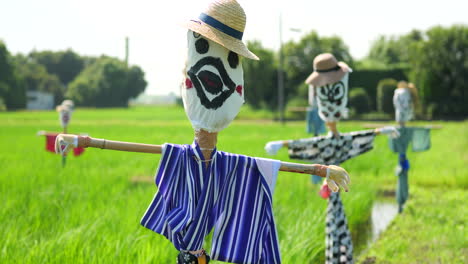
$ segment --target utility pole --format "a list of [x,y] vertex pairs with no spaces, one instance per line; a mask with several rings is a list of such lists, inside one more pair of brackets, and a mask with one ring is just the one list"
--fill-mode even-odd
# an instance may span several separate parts
[[282,47],[283,43],[282,38],[282,16],[280,12],[279,19],[279,39],[280,43],[279,50],[279,61],[277,77],[278,83],[278,109],[280,122],[284,124],[285,121],[284,116],[284,85],[283,64],[283,60]]
[[125,39],[125,63],[128,68],[129,51],[129,39],[127,36]]

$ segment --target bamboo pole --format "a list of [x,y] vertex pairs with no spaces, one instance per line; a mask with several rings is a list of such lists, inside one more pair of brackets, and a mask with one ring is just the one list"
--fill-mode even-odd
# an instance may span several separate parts
[[76,136],[78,140],[78,147],[82,147],[86,148],[88,147],[105,149],[122,151],[135,152],[145,153],[162,154],[162,145],[155,145],[138,143],[108,140],[104,139],[94,138],[86,136]]
[[[113,150],[144,153],[161,154],[162,152],[162,145],[157,145],[147,144],[128,142],[107,140],[105,139],[94,138],[87,136],[80,136],[68,134],[59,134],[66,142],[71,143],[76,147],[80,147],[89,148],[87,147]],[[327,166],[316,164],[305,164],[286,162],[281,161],[280,171],[299,173],[312,174],[317,175],[321,177],[326,177],[326,170]]]
[[[441,125],[426,125],[422,126],[404,126],[408,128],[417,127],[431,129],[441,129],[444,127]],[[370,123],[362,125],[365,128],[381,128],[388,125],[388,124]],[[395,126],[395,128],[400,128],[400,126]]]
[[42,131],[38,131],[36,135],[39,136],[55,136],[62,133],[58,132],[52,132],[46,131],[40,130]]
[[[54,132],[41,130],[36,133],[37,136],[56,136],[60,134],[65,134],[62,132]],[[68,135],[87,135],[87,133],[76,134],[74,133],[65,133]]]

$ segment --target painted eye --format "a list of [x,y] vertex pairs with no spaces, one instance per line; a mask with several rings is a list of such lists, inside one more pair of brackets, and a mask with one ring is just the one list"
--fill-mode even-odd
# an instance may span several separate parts
[[334,84],[333,85],[333,95],[335,99],[336,99],[340,98],[344,96],[344,91],[345,87],[343,83],[341,81]]
[[202,35],[196,32],[193,32],[193,33],[194,38],[198,38]]
[[230,67],[234,69],[238,66],[239,62],[239,59],[238,54],[234,53],[235,52],[230,51],[228,56],[228,60]]
[[320,90],[322,94],[326,94],[326,88],[327,87],[323,86],[319,88],[321,89]]
[[208,52],[209,48],[209,44],[207,40],[202,38],[200,38],[195,42],[195,46],[196,50],[199,54],[204,54]]

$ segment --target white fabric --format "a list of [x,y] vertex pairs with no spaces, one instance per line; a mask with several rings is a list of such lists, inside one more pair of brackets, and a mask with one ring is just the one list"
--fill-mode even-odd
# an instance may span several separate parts
[[71,116],[74,110],[74,104],[72,100],[64,100],[61,105],[57,106],[56,109],[59,113],[59,119],[63,128],[67,127],[69,122],[70,122]]
[[405,122],[411,120],[413,116],[413,106],[412,101],[411,94],[409,90],[405,88],[398,88],[394,90],[393,102],[395,110],[395,118],[397,122]]
[[[218,132],[228,126],[231,121],[235,118],[244,102],[244,88],[243,71],[240,59],[237,65],[233,68],[228,61],[230,51],[222,46],[200,35],[189,30],[187,35],[188,41],[188,54],[186,68],[185,70],[186,74],[185,87],[183,87],[181,93],[183,100],[185,111],[195,130],[203,129],[209,132]],[[196,43],[201,39],[206,40],[209,46],[207,52],[198,53]],[[217,82],[207,78],[212,76]],[[222,85],[221,90],[218,84]]]
[[62,128],[63,128],[67,127],[72,115],[72,111],[65,109],[63,109],[59,111],[59,119],[61,123]]
[[78,136],[74,135],[68,135],[60,134],[56,137],[55,144],[55,152],[60,155],[65,156],[69,151],[78,146]]
[[257,165],[258,168],[260,172],[265,179],[268,184],[271,193],[275,192],[274,191],[279,170],[281,166],[281,161],[269,159],[261,158],[255,158]]
[[312,107],[316,107],[317,105],[317,99],[315,98],[314,89],[313,85],[309,85],[308,96],[309,105]]
[[381,133],[387,135],[392,138],[398,138],[400,135],[399,131],[394,127],[392,126],[385,126],[387,127],[380,128],[377,130]]
[[265,151],[270,155],[276,155],[276,154],[278,151],[283,145],[283,141],[270,141],[272,142],[268,142],[265,146]]
[[348,98],[348,83],[349,73],[347,73],[341,80],[335,83],[324,85],[325,86],[316,87],[315,91],[315,95],[317,103],[319,110],[319,115],[321,119],[327,122],[336,122],[342,118],[346,118],[348,114],[348,110],[346,106]]
[[350,183],[350,178],[346,170],[338,166],[332,165],[328,165],[326,172],[326,178],[325,183],[329,185],[327,186],[334,192],[338,192],[340,187],[341,187],[346,191],[348,191],[348,186]]
[[339,190],[339,188],[337,184],[334,180],[330,179],[330,169],[331,168],[327,167],[326,172],[326,179],[324,183],[328,185],[328,186],[332,192],[338,192]]

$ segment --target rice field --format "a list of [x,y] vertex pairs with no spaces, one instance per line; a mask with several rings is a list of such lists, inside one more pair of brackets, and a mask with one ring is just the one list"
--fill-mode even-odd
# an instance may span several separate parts
[[[40,130],[60,132],[57,112],[50,111],[0,113],[0,196],[4,200],[0,210],[0,263],[174,263],[177,252],[165,238],[140,226],[139,221],[157,190],[153,184],[132,182],[134,176],[154,176],[160,155],[132,153],[95,149],[87,149],[81,157],[68,156],[66,168],[61,167],[61,157],[44,150],[44,137],[35,135]],[[326,201],[317,195],[319,187],[312,185],[308,175],[280,172],[274,195],[274,211],[283,263],[318,263],[324,260],[324,227]],[[93,137],[153,144],[171,143],[190,144],[193,139],[193,132],[182,108],[175,107],[135,107],[127,109],[79,109],[73,113],[69,128],[69,133],[87,133]],[[436,122],[444,127],[432,132],[432,150],[421,153],[407,153],[411,163],[410,186],[448,190],[454,188],[466,190],[468,186],[468,122]],[[351,175],[352,183],[350,192],[342,195],[351,230],[358,233],[358,226],[368,220],[372,203],[378,191],[393,189],[396,183],[394,169],[397,162],[397,155],[389,151],[386,136],[379,136],[372,151],[342,164]],[[305,122],[289,122],[284,125],[266,120],[248,118],[256,115],[247,111],[240,114],[240,118],[220,133],[217,146],[219,150],[253,156],[273,158],[264,153],[263,147],[267,141],[310,137],[305,132]],[[363,130],[364,122],[342,122],[339,126],[340,132]],[[286,149],[282,149],[274,158],[289,161]],[[209,253],[209,240],[206,244]]]

